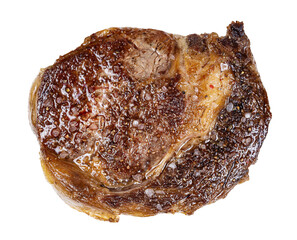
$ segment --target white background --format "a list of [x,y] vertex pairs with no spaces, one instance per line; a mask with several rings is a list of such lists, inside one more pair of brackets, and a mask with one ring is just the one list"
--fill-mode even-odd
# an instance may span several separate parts
[[[297,188],[296,123],[296,91],[297,87],[296,66],[297,22],[295,1],[209,1],[205,0],[201,1],[140,1],[58,1],[0,1],[0,55],[1,81],[0,90],[1,116],[0,203],[1,208],[0,239],[234,239],[297,239],[296,229],[297,223],[296,192]],[[220,35],[225,35],[226,26],[233,20],[242,20],[245,24],[245,30],[251,41],[251,47],[269,97],[273,117],[269,129],[269,133],[260,153],[258,162],[250,168],[250,181],[236,187],[225,199],[204,207],[191,216],[163,214],[154,217],[142,218],[122,216],[119,223],[102,222],[94,219],[67,206],[57,195],[44,178],[39,161],[39,147],[36,138],[30,128],[28,118],[28,99],[30,87],[40,68],[53,64],[55,59],[80,45],[86,36],[105,28],[126,26],[158,29],[173,33],[186,35],[193,33],[216,32]]]

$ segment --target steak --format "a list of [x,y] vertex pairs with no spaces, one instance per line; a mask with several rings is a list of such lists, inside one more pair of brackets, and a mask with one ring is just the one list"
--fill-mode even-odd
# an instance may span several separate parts
[[250,48],[249,40],[245,33],[241,22],[233,22],[228,26],[226,36],[220,37],[215,33],[207,34],[182,36],[151,29],[123,28],[112,28],[95,33],[88,37],[80,47],[61,57],[51,66],[41,70],[32,87],[30,95],[30,112],[31,124],[40,144],[40,152],[42,167],[47,179],[67,203],[74,208],[100,220],[119,221],[119,214],[128,214],[136,216],[149,216],[161,213],[176,213],[193,214],[198,208],[225,197],[232,188],[248,179],[249,166],[256,162],[259,151],[267,133],[271,115],[266,92],[262,84]]

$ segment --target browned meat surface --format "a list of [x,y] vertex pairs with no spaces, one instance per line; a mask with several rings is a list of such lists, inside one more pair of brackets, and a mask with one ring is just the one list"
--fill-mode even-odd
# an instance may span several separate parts
[[41,71],[32,87],[30,99],[31,123],[40,143],[42,167],[48,180],[67,203],[75,208],[101,220],[118,221],[120,214],[129,214],[137,216],[150,216],[158,213],[179,212],[190,214],[204,205],[225,197],[234,186],[248,179],[248,167],[256,161],[261,146],[266,135],[271,117],[266,92],[261,82],[250,48],[250,43],[244,32],[242,23],[234,22],[229,25],[226,36],[220,37],[215,33],[198,35],[192,34],[185,37],[151,29],[113,28],[98,32],[86,38],[83,44],[75,50],[61,57],[52,65]]

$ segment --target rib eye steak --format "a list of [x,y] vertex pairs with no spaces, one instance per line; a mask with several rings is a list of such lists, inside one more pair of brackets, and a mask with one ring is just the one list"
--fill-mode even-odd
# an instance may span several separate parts
[[245,33],[241,22],[233,22],[228,26],[226,36],[220,38],[216,33],[196,35],[192,34],[185,37],[151,29],[123,28],[112,28],[98,32],[86,38],[81,46],[58,59],[53,65],[41,70],[32,87],[30,95],[30,112],[31,124],[40,144],[42,166],[47,179],[67,203],[74,208],[100,220],[119,221],[119,214],[128,214],[136,216],[150,216],[159,213],[170,213],[179,212],[191,214],[200,207],[225,197],[234,186],[248,179],[248,167],[256,161],[260,148],[267,133],[271,115],[266,92],[261,82],[250,48],[250,42]]

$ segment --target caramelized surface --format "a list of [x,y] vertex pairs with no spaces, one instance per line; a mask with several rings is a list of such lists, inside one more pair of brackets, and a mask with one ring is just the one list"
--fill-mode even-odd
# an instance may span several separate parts
[[186,37],[174,35],[151,29],[115,28],[105,30],[92,35],[77,49],[59,58],[55,64],[41,71],[32,88],[30,104],[32,125],[40,142],[42,163],[45,174],[61,195],[71,206],[90,215],[104,220],[117,221],[120,213],[132,214],[138,216],[154,215],[159,212],[174,212],[178,211],[190,214],[203,205],[225,196],[235,184],[246,179],[248,175],[248,166],[255,161],[260,147],[267,131],[270,115],[266,94],[259,77],[249,47],[249,42],[245,34],[241,23],[231,23],[226,37],[218,37],[216,33],[199,35],[193,34]]

